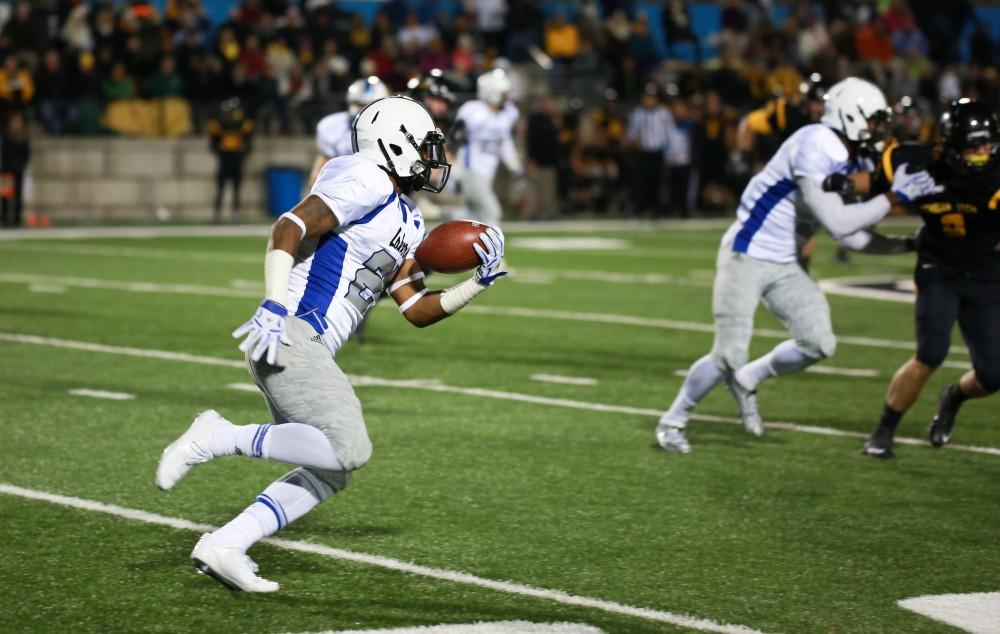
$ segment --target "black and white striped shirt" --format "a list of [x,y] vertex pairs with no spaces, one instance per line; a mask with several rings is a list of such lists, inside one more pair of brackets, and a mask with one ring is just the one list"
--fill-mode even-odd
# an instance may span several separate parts
[[673,117],[664,106],[659,105],[653,108],[637,107],[632,113],[629,120],[628,138],[637,144],[642,151],[664,151],[668,145],[671,137],[675,132],[675,125]]

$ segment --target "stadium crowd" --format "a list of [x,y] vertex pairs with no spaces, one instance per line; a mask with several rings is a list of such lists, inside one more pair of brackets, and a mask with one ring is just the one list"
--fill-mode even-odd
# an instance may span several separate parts
[[[793,2],[783,20],[775,21],[769,1],[723,0],[717,27],[708,38],[695,35],[689,2],[667,0],[649,12],[649,4],[620,0],[562,2],[554,9],[536,0],[464,0],[443,11],[439,2],[395,0],[382,4],[371,22],[331,1],[242,0],[221,23],[210,20],[200,0],[168,0],[162,14],[147,0],[55,1],[14,4],[0,32],[0,116],[6,122],[14,112],[26,115],[35,130],[52,135],[136,134],[165,136],[200,134],[223,101],[237,96],[256,123],[257,134],[311,134],[320,116],[344,108],[344,89],[359,76],[378,75],[393,90],[403,90],[409,77],[440,67],[460,95],[472,92],[476,76],[495,67],[508,68],[517,79],[513,96],[524,113],[520,130],[529,170],[541,166],[556,169],[562,210],[612,210],[687,215],[692,209],[716,206],[728,210],[745,171],[732,163],[740,117],[779,96],[804,109],[800,88],[814,72],[826,86],[850,74],[872,78],[894,102],[906,97],[902,110],[917,132],[935,117],[940,106],[964,94],[997,105],[1000,95],[997,47],[984,24],[976,22],[971,2],[908,0]],[[650,172],[636,166],[639,157],[659,152],[670,190],[633,195],[631,175]],[[657,146],[642,143],[649,136],[633,111],[661,107],[672,125]]]

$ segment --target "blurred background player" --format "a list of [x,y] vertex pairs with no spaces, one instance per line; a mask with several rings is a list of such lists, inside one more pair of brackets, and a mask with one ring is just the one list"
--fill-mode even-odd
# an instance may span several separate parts
[[[970,352],[973,368],[940,393],[938,410],[928,429],[931,445],[940,447],[949,441],[959,408],[966,400],[983,397],[1000,390],[1000,208],[1000,159],[1000,128],[995,113],[983,104],[963,98],[942,115],[940,123],[940,145],[933,149],[927,145],[903,144],[889,149],[884,160],[890,169],[902,164],[927,165],[931,175],[945,187],[945,191],[910,201],[925,223],[916,241],[918,254],[913,283],[917,289],[915,311],[917,353],[899,368],[889,386],[880,421],[863,447],[864,454],[880,458],[892,458],[894,434],[902,416],[914,404],[931,375],[944,361],[949,350],[951,332],[956,320]],[[892,177],[888,171],[882,176],[888,181],[882,186],[891,186]]]
[[491,225],[499,224],[502,216],[501,206],[493,187],[497,169],[501,160],[514,178],[520,178],[523,173],[522,164],[513,140],[514,129],[519,117],[518,108],[510,101],[511,81],[504,70],[495,69],[479,76],[477,80],[477,99],[466,102],[459,108],[451,134],[455,142],[459,146],[458,155],[459,180],[462,197],[470,218]]
[[212,151],[216,154],[218,163],[216,183],[216,193],[212,219],[217,224],[222,222],[222,207],[225,187],[227,183],[232,183],[231,220],[233,224],[239,223],[240,201],[240,190],[244,171],[245,159],[251,150],[251,143],[254,130],[254,122],[246,114],[239,98],[232,98],[221,103],[218,116],[210,121],[207,127],[210,137]]
[[[849,172],[855,157],[886,137],[891,114],[882,91],[867,81],[850,77],[830,88],[821,123],[804,126],[781,145],[777,153],[746,187],[742,195],[736,219],[721,241],[713,290],[714,343],[712,351],[692,364],[677,398],[661,418],[655,431],[658,442],[665,450],[687,453],[691,448],[683,433],[693,408],[724,378],[738,405],[744,428],[755,437],[763,434],[763,423],[757,410],[756,391],[760,383],[773,376],[800,371],[832,355],[836,345],[827,300],[817,284],[797,263],[796,222],[798,212],[808,210],[835,238],[844,238],[878,222],[899,198],[912,198],[935,189],[934,181],[925,172],[911,173],[900,167],[889,192],[862,203],[845,205],[839,195],[823,189],[823,182],[833,174]],[[787,327],[794,337],[781,343],[764,356],[747,364],[755,311],[761,300]]]
[[169,490],[193,467],[217,457],[234,455],[282,461],[297,467],[268,486],[246,510],[222,527],[201,537],[190,556],[196,568],[230,588],[250,592],[276,592],[279,584],[260,577],[246,553],[253,544],[293,522],[349,485],[353,474],[369,461],[372,450],[359,399],[334,357],[383,289],[388,289],[406,320],[420,328],[452,316],[506,273],[501,268],[505,240],[497,228],[485,228],[475,249],[481,263],[471,278],[443,291],[429,292],[424,286],[422,268],[413,256],[425,233],[419,209],[410,206],[401,195],[424,189],[436,193],[446,184],[450,169],[444,157],[444,137],[425,108],[412,99],[396,95],[373,102],[353,122],[357,152],[328,161],[308,196],[273,224],[265,261],[265,298],[251,319],[233,333],[246,357],[248,369],[265,398],[273,420],[269,424],[235,425],[211,409],[199,415],[185,433],[163,451],[155,478],[160,489]]
[[389,96],[389,89],[376,75],[354,81],[348,88],[346,94],[347,110],[330,114],[320,119],[316,127],[316,142],[319,153],[313,164],[308,181],[310,185],[314,182],[323,166],[329,159],[353,153],[351,134],[352,121],[361,110],[371,102]]

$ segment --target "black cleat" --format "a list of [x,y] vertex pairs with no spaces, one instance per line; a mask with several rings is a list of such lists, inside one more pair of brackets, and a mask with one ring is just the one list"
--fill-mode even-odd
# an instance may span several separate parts
[[937,412],[928,428],[929,439],[932,446],[940,447],[948,443],[953,429],[960,404],[954,399],[951,386],[943,389],[939,397],[939,403]]
[[892,449],[894,434],[894,429],[880,424],[875,429],[865,443],[862,452],[865,455],[883,459],[895,458]]

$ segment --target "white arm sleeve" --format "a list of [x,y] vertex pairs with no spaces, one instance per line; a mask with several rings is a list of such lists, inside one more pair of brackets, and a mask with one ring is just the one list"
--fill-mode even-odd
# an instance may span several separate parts
[[891,205],[887,197],[882,195],[860,203],[845,205],[839,194],[823,191],[821,184],[808,177],[798,177],[796,182],[805,205],[833,237],[840,239],[875,224],[890,212]]
[[513,140],[511,136],[507,136],[502,143],[500,150],[500,155],[503,162],[509,171],[515,174],[519,174],[523,172],[523,166],[519,157]]
[[872,234],[866,230],[862,230],[843,237],[839,239],[841,245],[849,249],[856,251],[861,251],[867,247],[872,241]]

